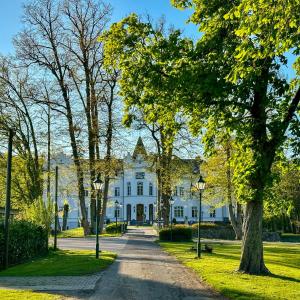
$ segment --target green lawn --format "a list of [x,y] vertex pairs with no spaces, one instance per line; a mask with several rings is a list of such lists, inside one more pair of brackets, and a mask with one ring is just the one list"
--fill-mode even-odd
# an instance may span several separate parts
[[12,267],[0,272],[0,276],[51,276],[74,275],[81,275],[94,273],[104,269],[112,263],[117,255],[111,252],[104,251],[100,253],[100,259],[95,259],[95,251],[87,250],[59,250],[57,251],[50,251],[48,256],[36,259],[29,262]]
[[28,299],[33,300],[58,300],[63,298],[63,297],[59,295],[55,295],[42,292],[25,291],[19,290],[0,290],[0,299],[7,300],[17,300],[15,299],[24,300]]
[[[77,228],[71,229],[63,231],[59,233],[58,233],[57,237],[60,238],[81,238],[85,237],[84,234],[82,226]],[[109,233],[104,233],[99,236],[104,237],[117,237],[122,235],[119,233],[113,233],[107,234]],[[89,235],[86,237],[94,237],[97,235]]]
[[182,263],[191,268],[207,283],[227,297],[240,300],[251,299],[257,300],[262,299],[268,300],[291,299],[293,300],[300,299],[300,246],[294,245],[268,244],[264,246],[265,259],[266,263],[273,276],[258,276],[241,274],[234,271],[238,268],[240,253],[240,245],[236,244],[229,244],[223,245],[217,244],[213,245],[213,254],[204,254],[201,260],[195,259],[196,253],[189,251],[193,243],[180,243],[160,242],[159,244],[168,252],[178,258]]

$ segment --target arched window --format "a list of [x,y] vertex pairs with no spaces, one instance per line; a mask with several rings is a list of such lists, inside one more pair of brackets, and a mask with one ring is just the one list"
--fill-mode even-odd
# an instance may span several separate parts
[[153,184],[151,183],[149,183],[149,196],[153,196]]
[[138,182],[137,185],[137,195],[139,196],[143,195],[143,182]]
[[131,194],[131,182],[127,182],[127,195],[130,196]]

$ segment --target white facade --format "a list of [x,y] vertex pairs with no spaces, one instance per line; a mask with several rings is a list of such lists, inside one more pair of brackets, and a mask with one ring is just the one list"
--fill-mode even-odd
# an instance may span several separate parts
[[[108,200],[106,215],[106,220],[115,221],[117,215],[119,221],[125,220],[130,224],[152,223],[158,220],[156,205],[157,201],[157,180],[155,172],[151,171],[149,163],[137,148],[138,144],[133,155],[128,154],[123,160],[123,171],[119,172],[115,178],[110,181]],[[62,156],[54,161],[60,165],[59,196],[58,205],[62,207],[65,199],[69,202],[70,210],[68,221],[68,227],[73,228],[79,226],[80,212],[78,209],[78,199],[76,185],[75,169],[73,175],[65,171],[72,164],[69,159]],[[191,182],[188,178],[179,180],[180,184],[174,187],[174,193],[173,198],[175,201],[172,207],[172,219],[176,218],[177,223],[193,223],[198,221],[199,199],[197,195],[192,195],[190,191]],[[202,204],[202,221],[206,222],[224,221],[228,221],[228,210],[226,206],[218,207],[214,209],[206,205]],[[86,189],[86,205],[89,206],[89,185],[87,182]],[[70,184],[71,181],[71,188],[65,188],[66,183]],[[116,201],[120,204],[116,207]],[[88,215],[90,213],[88,208]]]

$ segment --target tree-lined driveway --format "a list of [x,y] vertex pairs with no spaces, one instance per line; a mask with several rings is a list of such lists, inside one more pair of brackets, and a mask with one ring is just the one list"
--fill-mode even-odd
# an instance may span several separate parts
[[[182,299],[186,300],[199,299],[224,299],[213,292],[202,284],[193,272],[189,270],[163,251],[154,241],[156,239],[151,228],[139,228],[135,229],[130,229],[128,233],[122,237],[118,238],[100,238],[100,249],[105,250],[116,251],[118,254],[118,258],[108,269],[104,271],[100,279],[97,283],[94,292],[89,297],[89,299],[111,300],[133,300],[137,299],[150,300],[156,299],[173,300]],[[60,248],[69,249],[90,249],[94,248],[94,239],[59,239],[58,244]]]

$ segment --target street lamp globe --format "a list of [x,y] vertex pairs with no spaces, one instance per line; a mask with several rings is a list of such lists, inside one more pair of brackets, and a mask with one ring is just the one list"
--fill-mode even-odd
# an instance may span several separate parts
[[197,189],[197,190],[202,191],[205,189],[205,182],[202,176],[200,174],[200,177],[196,184],[195,185]]
[[101,180],[99,174],[98,176],[93,182],[94,189],[98,191],[102,191],[103,185],[103,181]]

